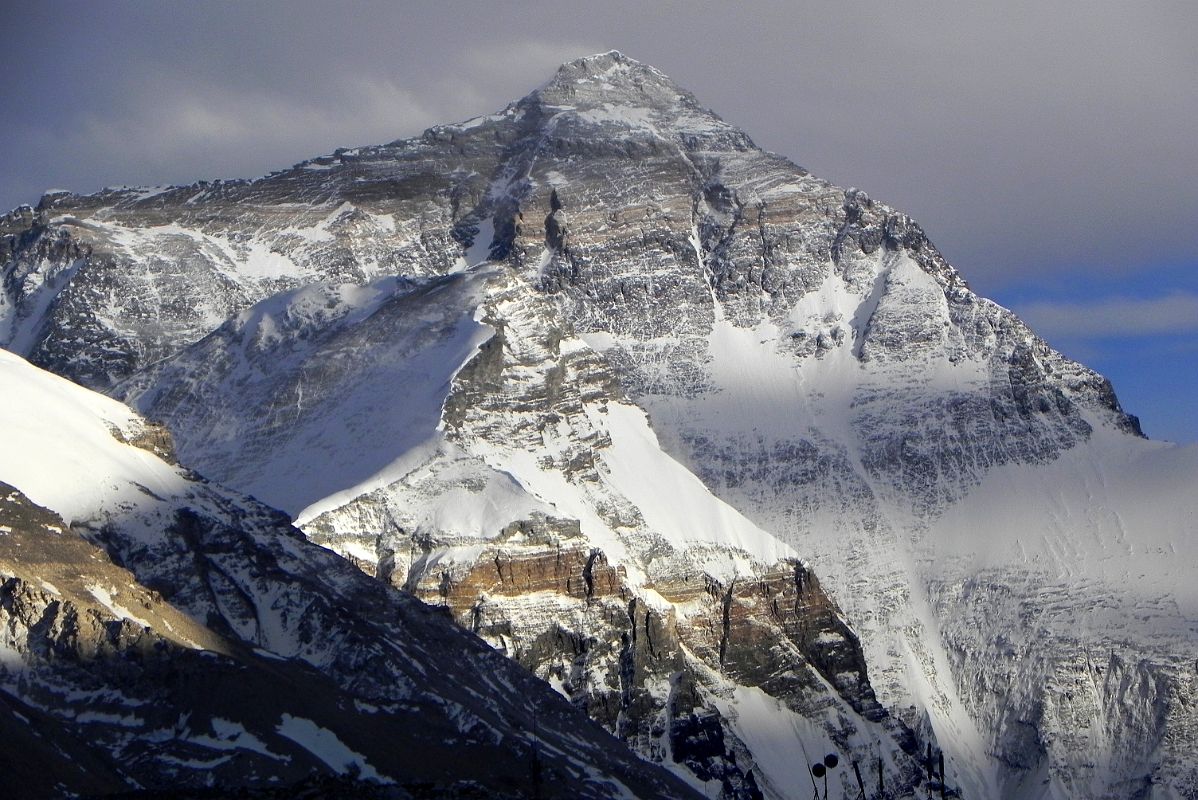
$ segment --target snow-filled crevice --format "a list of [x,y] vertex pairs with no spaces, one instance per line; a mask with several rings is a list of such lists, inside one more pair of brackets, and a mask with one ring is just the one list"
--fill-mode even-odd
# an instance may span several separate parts
[[870,292],[862,301],[855,311],[851,321],[853,335],[852,356],[861,361],[866,339],[868,335],[870,322],[886,292],[888,279],[897,255],[894,251],[884,250],[877,272],[873,280]]

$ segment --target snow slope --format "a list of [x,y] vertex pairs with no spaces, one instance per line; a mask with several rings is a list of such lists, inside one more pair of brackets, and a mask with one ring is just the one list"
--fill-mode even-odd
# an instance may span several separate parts
[[23,492],[36,503],[56,511],[68,522],[93,520],[123,512],[129,506],[147,502],[151,495],[172,497],[185,491],[187,482],[180,472],[145,450],[118,441],[113,432],[127,440],[136,438],[145,426],[140,417],[122,403],[83,389],[64,379],[35,368],[16,355],[0,349],[0,383],[4,388],[4,401],[0,406],[0,429],[4,430],[4,447],[0,449],[0,478]]
[[[316,284],[268,299],[235,316],[196,347],[212,361],[204,373],[180,380],[168,372],[160,381],[161,389],[139,401],[144,407],[177,408],[196,421],[176,433],[176,447],[186,463],[293,515],[336,492],[362,486],[402,467],[394,462],[411,450],[435,447],[441,406],[454,373],[489,332],[472,318],[481,275],[415,283],[386,278],[364,286]],[[367,319],[387,337],[386,348],[369,347],[356,332],[356,326]],[[330,397],[324,389],[331,382],[344,382],[344,390]],[[226,409],[223,398],[240,397],[238,409]]]
[[[1138,440],[1097,424],[1091,442],[1044,466],[997,469],[960,502],[930,524],[918,548],[922,570],[959,683],[984,727],[995,731],[986,749],[1014,762],[1041,760],[1049,777],[1041,785],[1011,775],[1001,776],[993,794],[1060,800],[1070,797],[1187,797],[1198,784],[1198,769],[1191,756],[1198,739],[1198,726],[1187,699],[1198,687],[1198,588],[1194,579],[1198,567],[1198,447]],[[1025,724],[1056,732],[1039,742],[1028,741]]]

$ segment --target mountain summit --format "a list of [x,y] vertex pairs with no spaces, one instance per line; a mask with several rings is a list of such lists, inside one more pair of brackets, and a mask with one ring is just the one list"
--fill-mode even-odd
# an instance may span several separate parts
[[629,58],[618,51],[610,51],[563,64],[549,81],[514,105],[518,109],[536,107],[557,111],[567,110],[590,115],[593,121],[604,121],[604,114],[613,115],[609,122],[644,123],[650,115],[665,128],[676,128],[688,118],[703,119],[708,125],[729,127],[712,112],[702,107],[691,93],[681,88],[659,70]]
[[[0,342],[45,368],[125,401],[168,428],[184,465],[286,512],[310,539],[340,553],[378,580],[414,593],[531,671],[629,746],[712,796],[796,797],[815,755],[836,751],[901,797],[944,784],[968,798],[1185,797],[1195,783],[1194,639],[1198,450],[1146,441],[1104,377],[1056,352],[1009,311],[975,294],[912,219],[855,189],[841,189],[760,148],[657,71],[613,52],[566,63],[548,83],[499,112],[388,144],[335,151],[256,180],[46,197],[0,221]],[[947,773],[930,778],[929,753],[943,750]],[[859,791],[848,769],[834,773],[846,793]]]
[[683,100],[695,103],[693,96],[676,85],[668,76],[651,66],[643,64],[626,56],[616,49],[574,60],[561,65],[550,80],[525,98],[524,103],[533,98],[548,105],[584,107],[590,105],[670,107]]

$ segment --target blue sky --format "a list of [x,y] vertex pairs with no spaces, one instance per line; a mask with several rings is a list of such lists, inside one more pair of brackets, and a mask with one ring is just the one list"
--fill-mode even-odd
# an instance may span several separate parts
[[1195,441],[1198,416],[1198,259],[1154,265],[1156,274],[1147,278],[1142,272],[1092,280],[1092,270],[1082,268],[1051,273],[1039,280],[1022,281],[993,293],[991,297],[1011,308],[1060,351],[1110,377],[1125,408],[1140,416],[1145,433],[1151,437],[1176,441]]
[[1182,2],[1050,4],[1012,1],[999,4],[762,1],[749,5],[670,2],[383,2],[93,2],[49,0],[5,8],[6,45],[0,49],[0,208],[35,201],[49,187],[89,193],[106,185],[142,185],[257,175],[342,146],[378,143],[417,134],[425,127],[499,109],[545,80],[561,61],[614,48],[660,68],[756,141],[842,186],[855,186],[914,217],[976,290],[1019,312],[1053,345],[1111,377],[1124,405],[1153,437],[1198,442],[1198,281],[1198,46],[1198,4]]

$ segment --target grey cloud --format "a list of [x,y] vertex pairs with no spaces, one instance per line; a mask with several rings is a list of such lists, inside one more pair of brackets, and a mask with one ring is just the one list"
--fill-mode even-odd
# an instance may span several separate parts
[[239,87],[183,85],[178,79],[155,80],[124,107],[87,114],[69,136],[69,145],[77,150],[89,148],[105,158],[119,158],[128,152],[159,167],[171,167],[183,162],[198,168],[199,158],[243,160],[247,149],[257,155],[269,155],[271,149],[287,153],[313,149],[314,156],[326,143],[384,136],[398,127],[410,128],[433,123],[436,113],[422,104],[414,92],[382,78],[347,76],[329,98],[303,98]]
[[[249,74],[205,63],[193,68],[182,55],[173,64],[129,54],[128,61],[64,107],[51,103],[42,112],[9,119],[0,116],[0,133],[10,146],[0,153],[0,205],[9,208],[21,202],[33,202],[51,186],[86,193],[108,185],[179,183],[219,177],[251,177],[344,146],[380,143],[418,134],[426,127],[494,111],[509,101],[545,79],[560,62],[599,48],[574,40],[542,41],[525,37],[499,44],[467,44],[429,73],[426,60],[409,69],[396,57],[349,65],[314,52],[305,68],[274,75],[270,70]],[[64,95],[79,89],[73,81],[64,86]]]
[[413,92],[389,82],[364,77],[345,80],[331,100],[298,97],[242,86],[197,85],[172,77],[155,76],[127,93],[120,104],[79,113],[70,126],[27,129],[23,149],[42,164],[68,153],[80,161],[69,176],[48,178],[35,190],[39,192],[53,182],[76,191],[92,191],[104,185],[187,182],[201,178],[253,176],[327,151],[340,144],[362,144],[400,129],[414,129],[436,122],[436,115]]
[[1038,333],[1049,338],[1055,337],[1088,339],[1121,338],[1167,334],[1182,335],[1198,332],[1198,295],[1185,292],[1176,292],[1163,297],[1146,299],[1136,298],[1111,298],[1087,303],[1035,302],[1020,306],[1016,310]]

